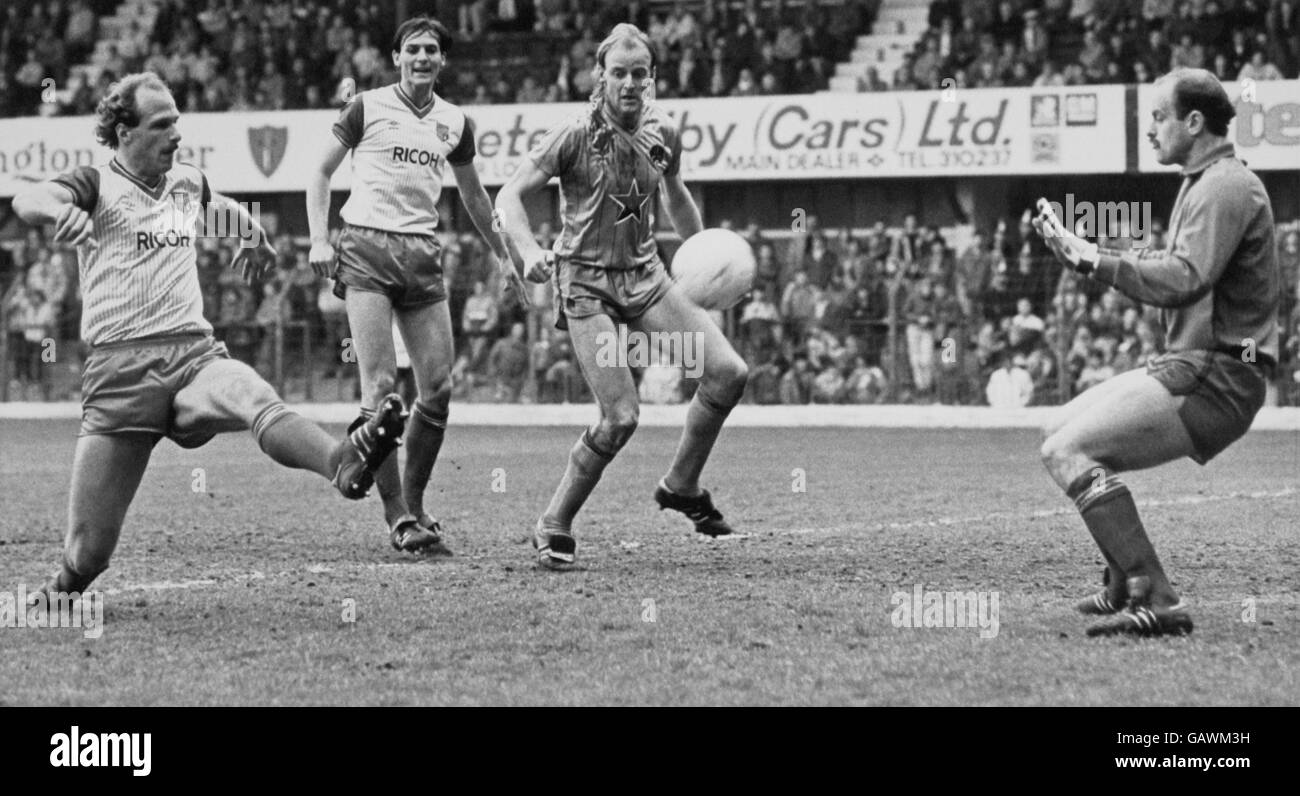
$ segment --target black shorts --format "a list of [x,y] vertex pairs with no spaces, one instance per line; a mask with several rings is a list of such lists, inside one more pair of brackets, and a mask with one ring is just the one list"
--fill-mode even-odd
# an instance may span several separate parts
[[203,368],[215,361],[228,358],[227,346],[202,333],[123,342],[95,347],[86,360],[82,376],[82,415],[80,436],[132,432],[142,432],[170,438],[182,447],[196,448],[211,440],[216,433],[201,429],[177,428],[174,401],[177,393],[189,385]]
[[1183,351],[1164,354],[1148,363],[1147,372],[1175,396],[1186,396],[1178,413],[1193,442],[1196,452],[1191,458],[1203,465],[1245,434],[1265,400],[1267,381],[1264,365],[1243,362],[1238,354],[1215,351]]
[[386,295],[395,309],[412,309],[447,300],[447,293],[441,259],[441,247],[436,237],[432,236],[393,233],[370,228],[347,225],[342,232],[337,245],[334,294],[342,299],[349,289]]

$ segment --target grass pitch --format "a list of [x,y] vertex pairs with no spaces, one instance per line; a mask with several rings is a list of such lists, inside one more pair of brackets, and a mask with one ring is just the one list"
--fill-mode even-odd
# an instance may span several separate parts
[[[1188,462],[1127,476],[1166,567],[1191,607],[1198,628],[1190,638],[1146,641],[1088,639],[1070,604],[1097,587],[1101,561],[1080,519],[1039,466],[1033,432],[738,428],[725,431],[704,480],[740,534],[732,539],[698,539],[684,518],[658,511],[650,495],[676,447],[676,429],[643,428],[609,469],[576,527],[580,569],[562,574],[536,570],[527,533],[558,479],[578,429],[452,426],[429,494],[456,557],[414,560],[389,548],[377,497],[349,504],[313,475],[281,469],[262,456],[248,435],[227,435],[194,452],[161,442],[131,512],[113,565],[96,584],[105,596],[107,627],[94,641],[77,629],[0,628],[0,704],[82,705],[385,704],[1271,705],[1300,703],[1300,597],[1297,593],[1300,439],[1295,433],[1254,432],[1204,469]],[[62,545],[75,422],[0,420],[0,592],[37,587],[54,569]],[[982,639],[977,628],[896,628],[892,596],[922,589],[998,593],[998,635]]]

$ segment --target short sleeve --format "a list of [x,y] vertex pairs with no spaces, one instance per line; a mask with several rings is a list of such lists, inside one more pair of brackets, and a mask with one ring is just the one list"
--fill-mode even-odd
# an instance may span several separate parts
[[458,145],[447,155],[447,161],[453,166],[462,166],[472,162],[476,154],[476,148],[474,139],[475,133],[472,121],[466,116]]
[[676,176],[680,171],[680,165],[682,146],[681,136],[679,130],[673,127],[665,127],[663,133],[669,145],[670,156],[668,164],[664,171],[665,176]]
[[89,213],[93,212],[97,204],[100,181],[100,175],[97,169],[87,166],[82,166],[53,178],[53,182],[66,188],[72,193],[74,198],[73,203],[79,208]]
[[335,136],[347,149],[353,149],[360,143],[364,129],[364,103],[360,95],[356,95],[342,110],[338,119],[334,124],[332,129]]
[[204,208],[211,202],[212,194],[210,187],[205,174],[200,170],[196,168],[199,174],[199,179],[201,187],[200,192],[200,206]]
[[576,160],[584,130],[576,121],[567,121],[548,132],[528,155],[540,169],[551,176],[557,176],[569,170]]

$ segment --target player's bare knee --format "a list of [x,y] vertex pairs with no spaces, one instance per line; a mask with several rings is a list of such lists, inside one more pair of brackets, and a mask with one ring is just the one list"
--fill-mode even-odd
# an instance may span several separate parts
[[417,401],[426,405],[438,408],[445,412],[449,406],[452,389],[449,369],[441,369],[426,383],[417,386]]
[[639,420],[639,407],[634,404],[616,406],[603,416],[599,424],[599,434],[610,446],[614,450],[621,449],[628,441],[636,430]]
[[243,406],[246,410],[243,414],[250,416],[255,416],[268,406],[281,402],[281,398],[270,385],[259,377],[255,378],[249,377],[240,379],[233,385],[237,402]]
[[1069,437],[1058,432],[1049,436],[1043,443],[1039,453],[1044,466],[1047,470],[1058,483],[1065,484],[1071,482],[1073,472],[1080,467],[1079,462],[1087,459]]
[[727,362],[718,375],[718,386],[722,394],[734,399],[733,403],[738,402],[745,389],[747,383],[749,372],[747,364],[741,358],[737,357]]
[[702,379],[698,393],[701,400],[723,412],[727,412],[740,402],[747,384],[748,374],[748,367],[744,361],[737,356],[711,368]]

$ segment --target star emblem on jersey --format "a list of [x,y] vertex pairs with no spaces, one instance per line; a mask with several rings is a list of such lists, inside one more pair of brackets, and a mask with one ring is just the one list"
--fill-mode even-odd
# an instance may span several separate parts
[[650,193],[640,193],[637,181],[634,177],[631,188],[628,192],[620,194],[611,193],[608,197],[619,206],[620,211],[615,223],[620,224],[631,218],[635,218],[638,223],[643,220],[642,212],[651,195]]

